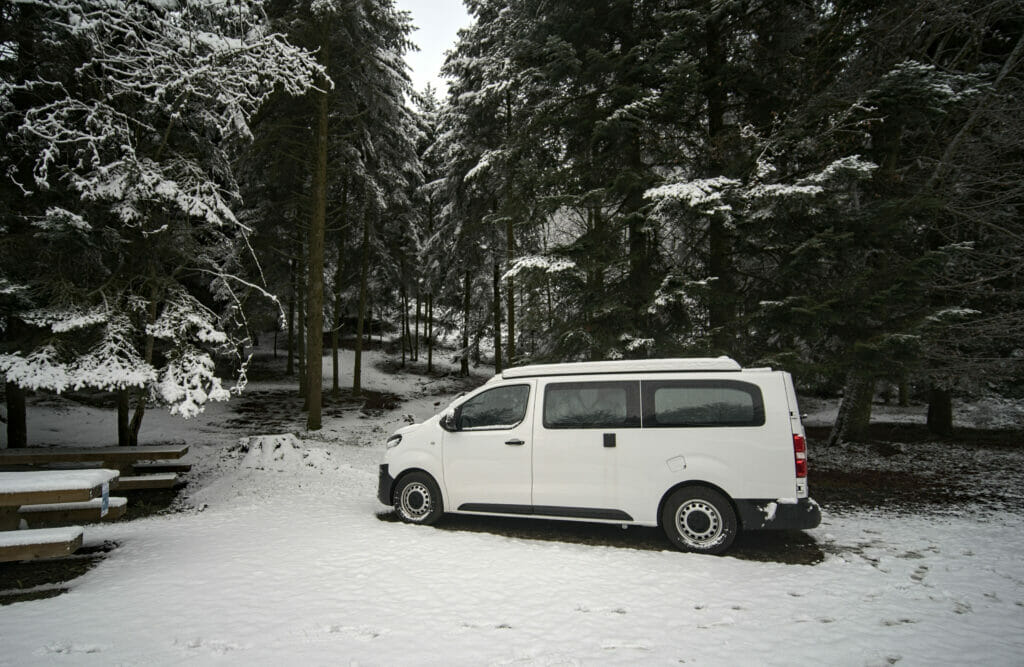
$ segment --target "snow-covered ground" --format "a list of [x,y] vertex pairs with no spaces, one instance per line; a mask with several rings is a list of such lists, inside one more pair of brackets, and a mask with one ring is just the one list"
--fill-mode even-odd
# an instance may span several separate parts
[[[825,557],[816,565],[797,565],[654,550],[510,536],[497,518],[494,533],[409,526],[388,520],[375,498],[377,466],[385,436],[411,412],[424,419],[450,387],[408,375],[387,375],[370,370],[378,355],[370,354],[365,385],[409,398],[400,407],[369,418],[354,410],[326,419],[323,432],[244,437],[224,426],[234,416],[230,406],[215,406],[198,420],[183,422],[155,411],[147,414],[143,441],[185,440],[193,446],[185,510],[138,520],[85,528],[87,545],[113,541],[119,545],[61,596],[0,607],[0,664],[341,664],[386,665],[762,664],[917,665],[950,664],[1020,665],[1024,660],[1024,517],[1018,511],[969,506],[939,514],[826,510],[823,525],[810,533]],[[109,444],[110,413],[54,399],[31,408],[29,426],[38,442]]]

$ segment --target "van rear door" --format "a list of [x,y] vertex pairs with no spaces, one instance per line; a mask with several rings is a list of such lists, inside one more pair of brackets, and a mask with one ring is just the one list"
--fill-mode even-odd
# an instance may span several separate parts
[[[805,462],[807,454],[806,447],[806,435],[798,405],[795,387],[790,373],[779,371],[783,377],[791,430],[794,442],[794,457],[802,456]],[[796,497],[801,498],[808,497],[808,487],[806,477],[796,479]],[[803,444],[803,452],[796,451],[798,441]]]

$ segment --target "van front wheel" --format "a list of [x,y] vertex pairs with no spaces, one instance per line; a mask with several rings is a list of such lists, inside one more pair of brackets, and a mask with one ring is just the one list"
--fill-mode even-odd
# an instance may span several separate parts
[[674,546],[684,551],[715,555],[723,553],[732,545],[737,532],[737,521],[735,512],[726,497],[712,489],[699,486],[688,486],[677,490],[670,495],[664,505],[661,516],[662,526],[667,536]]
[[435,481],[427,473],[413,472],[401,478],[396,486],[394,493],[394,508],[402,521],[409,523],[425,524],[429,525],[435,523],[443,513],[443,505],[440,491]]

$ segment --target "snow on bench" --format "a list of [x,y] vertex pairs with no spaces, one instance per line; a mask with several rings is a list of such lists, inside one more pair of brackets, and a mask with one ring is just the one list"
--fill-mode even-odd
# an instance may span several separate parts
[[43,503],[77,502],[89,500],[101,493],[102,486],[114,482],[119,476],[118,470],[102,469],[85,469],[81,470],[51,470],[8,472],[0,472],[0,506],[12,506]]
[[84,530],[79,525],[69,527],[6,531],[0,532],[0,562],[5,562],[66,556],[75,552],[82,544]]
[[89,470],[47,470],[12,472],[0,472],[0,530],[10,530],[17,529],[20,523],[19,506],[45,503],[49,504],[87,501],[93,498],[108,495],[110,485],[119,477],[118,471],[105,469],[93,469]]
[[54,503],[46,504],[26,505],[19,507],[19,515],[32,527],[39,525],[65,525],[103,521],[112,521],[120,518],[125,514],[127,507],[127,498],[117,496],[109,497],[107,512],[103,514],[103,498],[95,498],[89,501],[74,503]]

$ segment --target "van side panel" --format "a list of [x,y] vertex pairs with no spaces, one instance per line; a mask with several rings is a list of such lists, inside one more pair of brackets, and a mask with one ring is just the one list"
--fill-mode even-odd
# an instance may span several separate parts
[[[777,372],[743,374],[741,380],[759,387],[764,403],[764,424],[760,426],[723,426],[644,428],[632,433],[621,441],[618,499],[620,506],[638,522],[652,525],[658,522],[658,507],[665,492],[681,483],[705,483],[719,488],[733,499],[772,499],[794,497],[795,475],[789,417],[782,374]],[[730,375],[729,380],[741,379]]]

